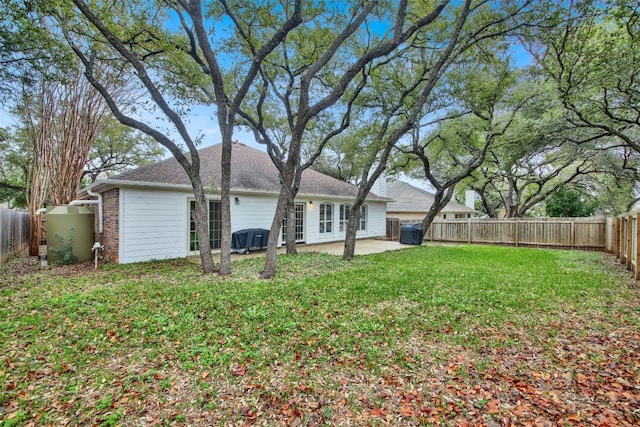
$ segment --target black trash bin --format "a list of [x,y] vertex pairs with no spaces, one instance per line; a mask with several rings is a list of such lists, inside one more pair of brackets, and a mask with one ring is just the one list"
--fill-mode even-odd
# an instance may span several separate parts
[[246,229],[237,231],[232,234],[232,240],[231,249],[236,252],[243,253],[248,253],[252,250],[258,249],[262,249],[267,246],[270,230],[257,228],[255,229]]
[[421,245],[423,238],[423,234],[422,229],[420,224],[406,224],[401,226],[400,239],[400,243],[403,244]]

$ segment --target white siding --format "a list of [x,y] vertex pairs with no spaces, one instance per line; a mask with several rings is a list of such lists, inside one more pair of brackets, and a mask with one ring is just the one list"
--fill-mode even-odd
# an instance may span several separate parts
[[[331,199],[313,199],[313,209],[307,203],[306,231],[306,243],[311,244],[345,240],[346,229],[340,233],[339,228],[340,205],[344,203],[350,204],[350,202]],[[380,202],[372,202],[368,201],[365,203],[368,207],[367,230],[362,230],[357,232],[357,238],[379,237],[385,235],[386,231],[386,203]],[[321,203],[332,203],[334,207],[334,221],[331,233],[319,233],[319,207]]]
[[358,238],[371,237],[384,237],[386,234],[386,203],[382,202],[367,202],[369,210],[369,217],[366,231],[359,231],[357,235]]
[[[180,258],[188,255],[188,203],[193,197],[192,193],[177,191],[121,188],[120,193],[120,242],[119,255],[121,264],[158,259]],[[348,202],[331,199],[314,198],[312,208],[308,199],[296,199],[297,203],[305,203],[305,243],[310,244],[345,240],[345,232],[339,232],[339,204]],[[270,229],[277,202],[277,196],[239,194],[231,194],[231,228],[232,232],[248,228],[259,228]],[[367,230],[357,232],[357,238],[376,237],[384,236],[386,231],[386,202],[367,202],[368,209]],[[334,214],[333,233],[319,234],[319,204],[329,202],[334,205]],[[238,204],[234,203],[237,196]],[[215,200],[216,196],[209,197]]]
[[383,197],[387,197],[387,183],[388,183],[386,175],[382,174],[384,175],[379,176],[375,183],[374,184],[371,190],[371,192],[378,196]]
[[120,189],[120,218],[119,255],[121,263],[127,263],[159,259],[178,258],[187,256],[187,199],[188,193],[180,192],[153,190]]
[[[277,204],[277,196],[268,196],[237,194],[231,196],[231,232],[249,228],[257,228],[270,229]],[[238,204],[236,205],[235,200],[236,196],[238,199]]]

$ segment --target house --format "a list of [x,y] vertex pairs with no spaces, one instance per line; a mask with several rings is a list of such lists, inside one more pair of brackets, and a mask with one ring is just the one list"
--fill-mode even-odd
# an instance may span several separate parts
[[[185,171],[173,157],[160,162],[123,173],[111,178],[97,181],[82,192],[80,197],[84,199],[98,196],[102,210],[96,217],[96,238],[103,244],[105,257],[112,262],[127,263],[158,259],[178,258],[197,254],[197,242],[194,223],[190,216],[195,206],[191,184]],[[270,229],[280,189],[279,175],[268,154],[240,143],[234,143],[232,148],[231,187],[231,232],[249,228],[261,228]],[[312,170],[305,170],[302,175],[299,191],[295,201],[296,241],[310,244],[344,240],[351,203],[356,199],[357,187]],[[221,144],[200,149],[201,176],[209,204],[209,232],[211,245],[214,250],[220,248],[221,229],[220,210],[220,172]],[[388,199],[370,193],[362,209],[363,216],[359,224],[358,239],[385,236],[386,206]],[[279,244],[283,241],[281,234]]]
[[[387,205],[387,218],[396,218],[403,222],[421,222],[427,214],[433,203],[435,194],[398,180],[389,180],[386,185],[386,197],[391,200]],[[436,219],[445,219],[470,218],[477,214],[474,210],[457,202],[452,200],[447,204],[437,216]]]

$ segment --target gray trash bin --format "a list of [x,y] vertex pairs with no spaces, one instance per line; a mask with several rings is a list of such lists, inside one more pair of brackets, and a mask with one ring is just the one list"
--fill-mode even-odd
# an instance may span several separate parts
[[400,239],[400,243],[403,244],[421,245],[423,238],[423,234],[422,229],[420,224],[406,224],[401,226]]

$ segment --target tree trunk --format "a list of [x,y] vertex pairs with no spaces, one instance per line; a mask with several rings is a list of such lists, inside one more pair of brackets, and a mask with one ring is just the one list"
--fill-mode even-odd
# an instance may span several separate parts
[[41,237],[41,217],[38,215],[30,214],[30,218],[29,231],[30,232],[29,239],[29,256],[39,256],[39,248]]
[[640,201],[640,197],[636,198],[635,198],[628,203],[626,207],[626,211],[629,212],[633,210],[633,208],[638,201]]
[[46,170],[42,168],[42,164],[38,159],[38,155],[36,155],[36,159],[33,166],[30,178],[31,182],[30,186],[31,190],[27,192],[28,200],[28,209],[30,216],[29,256],[39,256],[39,247],[42,235],[41,225],[41,216],[36,215],[36,211],[44,207],[48,187],[46,183],[48,179]]
[[446,189],[441,189],[436,192],[434,196],[434,201],[429,211],[423,220],[421,224],[423,235],[426,235],[432,223],[437,216],[440,211],[449,203],[453,194],[453,187],[450,187]]
[[357,234],[358,227],[361,216],[360,211],[363,201],[357,199],[351,207],[349,220],[347,226],[343,255],[343,260],[348,261],[352,260],[355,254],[355,246]]
[[505,217],[508,218],[518,218],[522,215],[519,214],[518,206],[510,204],[505,207]]
[[389,138],[382,151],[378,163],[373,172],[369,174],[375,159],[372,157],[363,169],[362,177],[356,198],[352,207],[345,237],[345,245],[343,253],[343,260],[349,261],[354,258],[358,224],[361,217],[361,208],[376,181],[382,177],[390,154],[397,141],[404,132],[397,132]]
[[265,265],[263,270],[260,275],[260,279],[269,279],[275,274],[277,265],[277,244],[287,203],[287,186],[283,185],[280,192],[270,231],[267,247]]
[[201,180],[199,176],[195,177],[191,177],[194,192],[195,200],[194,222],[198,239],[198,248],[200,255],[203,273],[212,273],[216,271],[215,264],[212,257],[209,237],[208,220],[208,209],[207,202]]
[[492,203],[488,195],[487,185],[479,186],[475,186],[471,185],[470,187],[480,198],[480,203],[485,213],[491,218],[497,218],[496,208],[496,204]]
[[225,276],[231,274],[231,227],[230,204],[230,188],[232,145],[232,139],[233,127],[227,131],[226,136],[222,143],[221,168],[221,228],[221,259],[219,269],[219,274]]
[[[294,201],[298,191],[301,178],[300,155],[300,139],[294,136],[290,145],[289,156],[280,175],[281,181],[281,188],[270,232],[264,269],[259,278],[266,279],[270,278],[275,274],[277,265],[277,243],[285,213],[289,206],[295,206]],[[292,246],[295,251],[295,233],[288,233],[287,242],[288,244],[291,238],[293,241]],[[287,221],[290,223],[295,223],[295,221]],[[287,251],[292,250],[287,247]]]
[[286,255],[297,255],[296,240],[296,234],[295,236],[296,228],[295,203],[295,197],[287,197],[286,214],[287,221],[286,226]]

